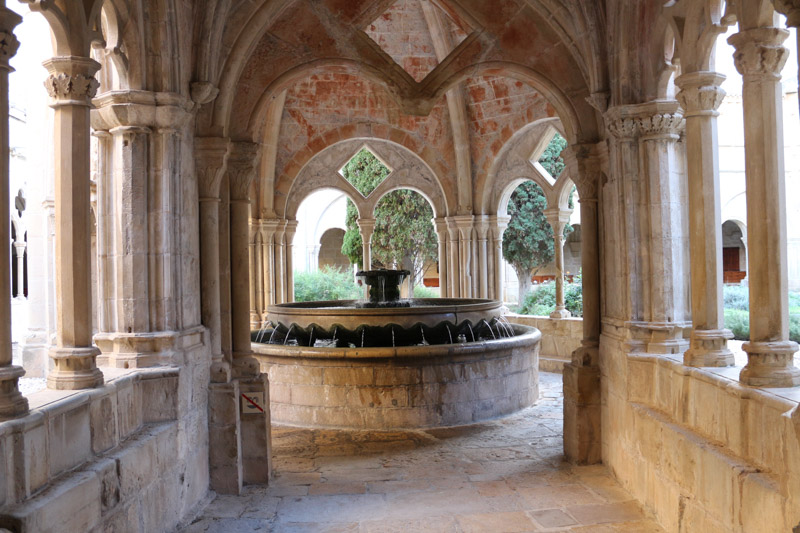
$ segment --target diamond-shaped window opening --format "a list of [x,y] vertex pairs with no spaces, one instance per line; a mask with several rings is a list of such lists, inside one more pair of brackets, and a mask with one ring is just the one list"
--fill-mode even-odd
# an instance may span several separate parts
[[391,174],[392,169],[371,150],[365,144],[338,172],[366,198]]
[[553,127],[549,127],[548,129],[538,142],[531,155],[530,162],[536,170],[551,186],[555,184],[565,165],[564,161],[561,154],[567,145],[566,140]]
[[421,82],[429,73],[467,37],[472,30],[464,21],[458,22],[434,0],[398,0],[372,22],[364,31],[367,35],[417,82]]

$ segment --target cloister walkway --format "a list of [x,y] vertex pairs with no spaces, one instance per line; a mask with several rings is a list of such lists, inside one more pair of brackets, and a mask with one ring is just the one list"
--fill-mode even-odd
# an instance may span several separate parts
[[664,531],[644,514],[638,504],[609,474],[604,466],[577,467],[562,461],[562,399],[560,374],[541,373],[541,397],[537,405],[513,416],[471,426],[420,431],[369,431],[315,430],[278,426],[273,429],[276,477],[269,487],[249,487],[243,496],[217,496],[182,533],[307,532],[348,532],[367,533],[390,532],[493,532],[563,531],[652,533]]

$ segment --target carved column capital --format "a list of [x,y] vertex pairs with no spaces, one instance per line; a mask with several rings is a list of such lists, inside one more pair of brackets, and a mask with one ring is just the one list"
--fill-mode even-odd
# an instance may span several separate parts
[[701,115],[718,115],[717,110],[721,104],[726,94],[721,85],[726,78],[724,75],[714,72],[691,72],[680,76],[674,81],[680,90],[676,96],[687,117]]
[[511,217],[506,215],[490,215],[489,218],[489,224],[493,235],[493,239],[497,241],[501,241],[503,237],[504,232],[507,228],[509,224]]
[[220,137],[197,137],[194,143],[194,149],[195,169],[198,181],[199,195],[201,200],[219,200],[221,182],[226,170],[229,151],[229,139]]
[[545,209],[543,213],[546,219],[553,229],[555,237],[563,239],[563,233],[566,226],[569,221],[572,210],[568,209],[561,209],[557,207],[555,208],[551,208]]
[[287,245],[292,245],[293,240],[298,226],[298,220],[287,220],[284,231],[284,235],[285,241]]
[[51,107],[70,105],[92,107],[92,101],[99,87],[99,82],[93,77],[100,68],[99,63],[87,57],[67,56],[69,57],[56,57],[46,60],[43,64],[50,75],[45,82],[45,87],[51,99]]
[[640,104],[612,107],[605,115],[608,132],[617,139],[631,141],[637,138],[642,140],[665,139],[677,139],[684,126],[683,112],[675,100],[660,100]]
[[359,218],[357,222],[363,242],[365,243],[369,241],[374,231],[376,223],[376,219]]
[[576,186],[581,202],[588,202],[597,201],[599,188],[608,165],[608,148],[605,142],[597,143],[581,143],[569,145],[563,154],[567,167],[568,175]]
[[247,142],[232,142],[228,162],[228,171],[230,183],[230,192],[232,201],[244,201],[249,202],[249,190],[252,183],[255,178],[258,165],[260,161],[260,145],[255,143]]
[[786,23],[787,27],[800,27],[800,0],[773,0],[775,10],[787,17]]
[[139,90],[127,90],[125,91],[109,91],[94,99],[92,103],[96,108],[91,112],[92,128],[96,130],[114,131],[123,128],[133,128],[160,132],[175,131],[183,127],[191,117],[191,101],[177,93],[143,91]]
[[788,57],[789,51],[782,44],[789,34],[787,30],[772,27],[748,29],[728,37],[728,43],[735,47],[734,60],[737,71],[746,78],[754,79],[773,80],[777,81]]
[[23,20],[19,15],[5,7],[0,7],[0,69],[9,71],[12,70],[9,64],[9,60],[17,53],[20,44],[12,30]]

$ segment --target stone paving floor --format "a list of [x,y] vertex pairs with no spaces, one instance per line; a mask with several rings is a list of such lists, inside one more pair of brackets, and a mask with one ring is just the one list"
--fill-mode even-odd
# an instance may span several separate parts
[[601,466],[575,467],[562,461],[562,410],[561,375],[541,373],[541,398],[536,406],[509,417],[470,426],[419,431],[368,431],[307,429],[279,426],[273,430],[276,475],[270,487],[247,487],[243,496],[217,496],[182,533],[216,532],[223,533],[266,532],[354,532],[358,533],[419,532],[439,533],[574,531],[598,533],[628,532],[647,533],[664,531],[644,514],[637,502]]

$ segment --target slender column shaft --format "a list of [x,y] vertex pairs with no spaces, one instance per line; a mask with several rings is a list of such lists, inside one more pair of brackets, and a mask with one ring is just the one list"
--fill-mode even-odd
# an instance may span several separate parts
[[[9,204],[10,200],[9,181],[9,97],[8,75],[10,71],[9,60],[16,52],[19,44],[12,32],[13,28],[21,22],[21,18],[5,7],[4,0],[0,4],[0,33],[6,46],[0,51],[0,245],[1,249],[10,250],[10,219]],[[12,366],[11,302],[11,279],[8,261],[0,261],[0,421],[28,413],[28,402],[19,392],[18,379],[26,373],[20,366]]]
[[492,257],[491,261],[493,272],[493,281],[494,291],[493,298],[504,302],[505,277],[505,273],[502,246],[503,244],[503,234],[508,225],[510,217],[506,216],[495,216],[490,217],[489,222],[491,230],[492,248]]
[[49,351],[55,367],[48,376],[48,388],[71,389],[92,388],[103,384],[103,376],[96,366],[96,358],[100,351],[92,343],[91,257],[90,182],[90,123],[89,106],[99,84],[93,77],[100,65],[89,58],[57,57],[44,62],[50,76],[46,83],[54,107],[55,145],[56,291],[58,321],[56,346]]
[[376,221],[373,219],[368,219],[358,219],[357,222],[362,239],[363,255],[363,270],[370,270],[372,267],[371,244],[371,238],[375,228]]
[[17,264],[17,293],[19,297],[24,297],[24,260],[26,248],[26,245],[24,241],[16,241],[14,245]]
[[295,219],[287,222],[285,234],[286,248],[287,290],[287,302],[293,302],[294,300],[293,251],[293,241],[298,223]]
[[601,320],[600,295],[598,202],[596,198],[580,196],[581,223],[581,266],[583,321],[583,345],[597,346],[599,342]]
[[259,326],[259,314],[257,311],[257,297],[258,289],[259,271],[257,263],[256,250],[258,246],[257,239],[257,229],[253,226],[259,221],[251,221],[249,231],[249,247],[248,268],[250,276],[249,293],[249,310],[250,318],[249,320],[251,329],[257,329]]
[[477,232],[478,289],[477,297],[482,298],[489,298],[489,291],[488,286],[489,282],[488,269],[488,252],[487,239],[489,227],[485,216],[481,216],[476,226]]
[[195,166],[199,184],[200,252],[201,300],[201,320],[208,330],[212,357],[211,378],[213,382],[227,382],[230,378],[230,365],[222,358],[221,333],[220,270],[219,227],[220,185],[226,169],[228,153],[228,138],[195,138]]
[[275,252],[274,256],[275,288],[275,292],[276,296],[275,303],[284,303],[288,301],[286,295],[286,279],[284,235],[286,224],[286,220],[281,220],[275,232]]
[[462,297],[460,276],[462,275],[462,266],[460,262],[459,249],[459,240],[458,230],[452,218],[447,219],[449,240],[448,249],[449,254],[448,263],[449,271],[448,275],[449,285],[449,296],[455,298]]
[[231,151],[228,162],[228,173],[230,197],[230,265],[231,301],[231,344],[234,358],[240,358],[252,354],[250,336],[251,271],[250,266],[250,212],[251,202],[249,196],[251,185],[255,179],[256,167],[260,157],[259,145],[247,142],[236,142],[231,144]]
[[433,222],[436,229],[438,241],[439,276],[440,297],[449,297],[448,286],[448,271],[447,248],[447,235],[446,222],[442,219],[434,219]]
[[554,238],[554,254],[556,273],[556,308],[550,315],[551,318],[566,318],[571,315],[566,309],[565,305],[564,284],[564,258],[563,251],[564,239],[563,234],[571,212],[570,210],[561,210],[556,208],[545,211],[545,215],[553,230]]
[[748,238],[748,268],[750,300],[750,341],[742,347],[748,354],[748,362],[740,375],[740,380],[747,385],[766,387],[800,386],[800,369],[793,367],[793,355],[799,347],[789,339],[787,240],[783,148],[782,99],[780,73],[788,56],[788,50],[781,45],[788,35],[786,30],[775,28],[756,28],[734,34],[728,40],[736,49],[734,56],[736,68],[743,76],[743,97]]
[[727,340],[733,338],[732,332],[724,329],[722,294],[723,279],[722,272],[722,245],[717,126],[717,109],[725,95],[720,86],[726,77],[712,72],[695,72],[682,75],[675,82],[681,89],[677,97],[685,112],[688,185],[691,280],[691,303],[693,328],[690,348],[684,353],[684,364],[691,366],[729,366],[734,364],[733,354],[727,347]]

